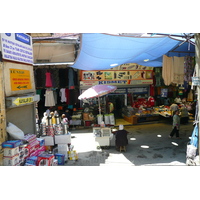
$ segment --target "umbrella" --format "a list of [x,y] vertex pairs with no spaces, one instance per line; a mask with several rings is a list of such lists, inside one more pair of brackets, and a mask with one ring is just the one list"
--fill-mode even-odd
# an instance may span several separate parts
[[93,86],[84,91],[78,98],[80,100],[91,98],[92,98],[98,97],[99,107],[99,111],[101,115],[101,113],[100,102],[99,97],[103,96],[116,90],[117,88],[116,86],[108,85],[96,85],[94,86]]

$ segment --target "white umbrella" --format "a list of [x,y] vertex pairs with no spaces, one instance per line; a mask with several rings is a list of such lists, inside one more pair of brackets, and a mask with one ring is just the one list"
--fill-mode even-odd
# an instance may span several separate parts
[[84,91],[78,98],[80,100],[91,98],[92,98],[98,97],[99,107],[99,111],[101,115],[101,113],[100,102],[99,97],[103,96],[116,90],[117,88],[116,86],[108,85],[96,85],[94,86],[93,86]]

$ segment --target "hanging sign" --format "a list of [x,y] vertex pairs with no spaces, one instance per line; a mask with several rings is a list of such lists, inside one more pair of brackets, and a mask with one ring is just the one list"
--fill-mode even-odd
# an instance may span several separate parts
[[11,60],[13,61],[31,64],[33,64],[33,52],[32,41],[32,37],[24,33],[1,33],[0,36],[1,42],[0,40],[2,51],[2,55],[3,59]]
[[21,97],[17,98],[13,101],[13,105],[14,104],[18,106],[24,104],[32,103],[34,101],[33,97],[19,98]]
[[33,95],[35,94],[31,95],[16,97],[7,97],[6,100],[6,107],[9,108],[15,107],[22,106],[26,105],[31,104],[34,102],[36,102],[40,101],[40,95]]
[[10,77],[11,89],[12,91],[16,91],[23,90],[32,89],[31,85],[30,72],[29,70],[17,69],[10,69]]

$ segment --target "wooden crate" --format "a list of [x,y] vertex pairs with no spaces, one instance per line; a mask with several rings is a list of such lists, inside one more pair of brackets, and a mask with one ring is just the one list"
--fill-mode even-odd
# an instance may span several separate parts
[[124,120],[125,120],[130,123],[133,124],[137,124],[137,116],[133,115],[129,117],[125,116],[124,115]]

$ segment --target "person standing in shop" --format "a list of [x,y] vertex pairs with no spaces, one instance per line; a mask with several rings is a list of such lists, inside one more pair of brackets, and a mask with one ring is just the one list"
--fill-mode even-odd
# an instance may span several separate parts
[[109,113],[113,113],[114,109],[114,107],[113,103],[109,101],[108,103],[109,107]]
[[175,111],[179,109],[178,105],[175,103],[173,103],[170,107],[171,115],[173,116]]
[[181,96],[177,96],[174,100],[175,103],[179,105],[180,103],[181,105],[182,101],[180,97]]
[[173,134],[176,134],[176,138],[180,139],[178,138],[180,138],[179,135],[180,123],[179,110],[176,110],[173,117],[173,124],[172,128],[173,128],[169,136],[169,138],[171,138],[175,135]]

